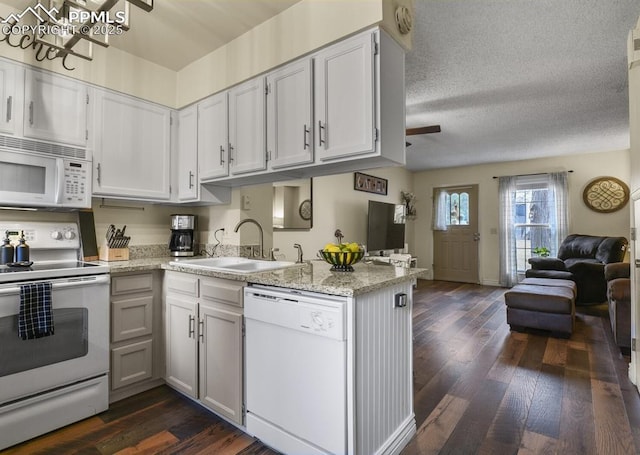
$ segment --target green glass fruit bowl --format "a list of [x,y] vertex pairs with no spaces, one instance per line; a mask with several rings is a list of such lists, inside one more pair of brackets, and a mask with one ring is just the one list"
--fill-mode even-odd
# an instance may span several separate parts
[[318,255],[328,263],[332,265],[331,271],[351,272],[354,270],[352,265],[358,263],[364,256],[364,251],[354,252],[331,252],[320,250]]

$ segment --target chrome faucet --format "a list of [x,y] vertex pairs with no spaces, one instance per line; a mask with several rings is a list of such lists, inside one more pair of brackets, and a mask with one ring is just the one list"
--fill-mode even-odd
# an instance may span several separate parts
[[[259,241],[259,249],[258,256],[261,258],[265,258],[263,251],[263,247],[264,235],[262,227],[257,220],[250,218],[241,220],[235,227],[233,231],[237,233],[239,229],[243,224],[248,223],[252,223],[256,225],[259,231],[260,236]],[[253,256],[256,256],[255,251]]]
[[296,243],[293,245],[297,250],[298,255],[296,263],[303,263],[303,254],[302,247],[300,244]]

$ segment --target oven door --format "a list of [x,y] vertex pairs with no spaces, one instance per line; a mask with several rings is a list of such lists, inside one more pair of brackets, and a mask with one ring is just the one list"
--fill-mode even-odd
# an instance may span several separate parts
[[52,279],[52,300],[54,335],[30,340],[22,340],[18,334],[18,319],[20,300],[20,285],[28,282],[0,284],[0,406],[8,402],[107,373],[109,368],[108,350],[109,344],[109,275],[95,275],[83,277]]

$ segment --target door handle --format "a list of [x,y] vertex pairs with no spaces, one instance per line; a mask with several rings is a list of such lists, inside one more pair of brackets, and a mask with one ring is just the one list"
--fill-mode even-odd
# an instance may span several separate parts
[[307,126],[305,123],[303,126],[303,141],[304,149],[306,150],[309,146],[309,144],[307,138],[309,136],[307,136],[310,131],[307,127]]
[[7,102],[6,109],[7,109],[6,116],[6,121],[7,123],[11,121],[12,117],[12,96],[10,96],[7,98]]
[[[319,120],[318,122],[319,126],[319,144],[321,147],[324,143],[326,149],[326,133],[325,128],[326,130],[326,125],[324,126],[322,125],[322,121]],[[325,133],[325,139],[323,139],[323,130]]]
[[480,233],[477,232],[473,234],[473,240],[475,241],[479,241],[480,239]]
[[224,157],[224,149],[222,145],[220,145],[220,165],[223,166],[225,162]]

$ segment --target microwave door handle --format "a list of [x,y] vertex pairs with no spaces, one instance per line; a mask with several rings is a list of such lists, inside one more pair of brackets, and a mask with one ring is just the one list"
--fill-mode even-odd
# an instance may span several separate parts
[[62,204],[63,195],[64,191],[63,192],[64,182],[64,160],[60,159],[56,159],[56,173],[55,196],[55,204]]

